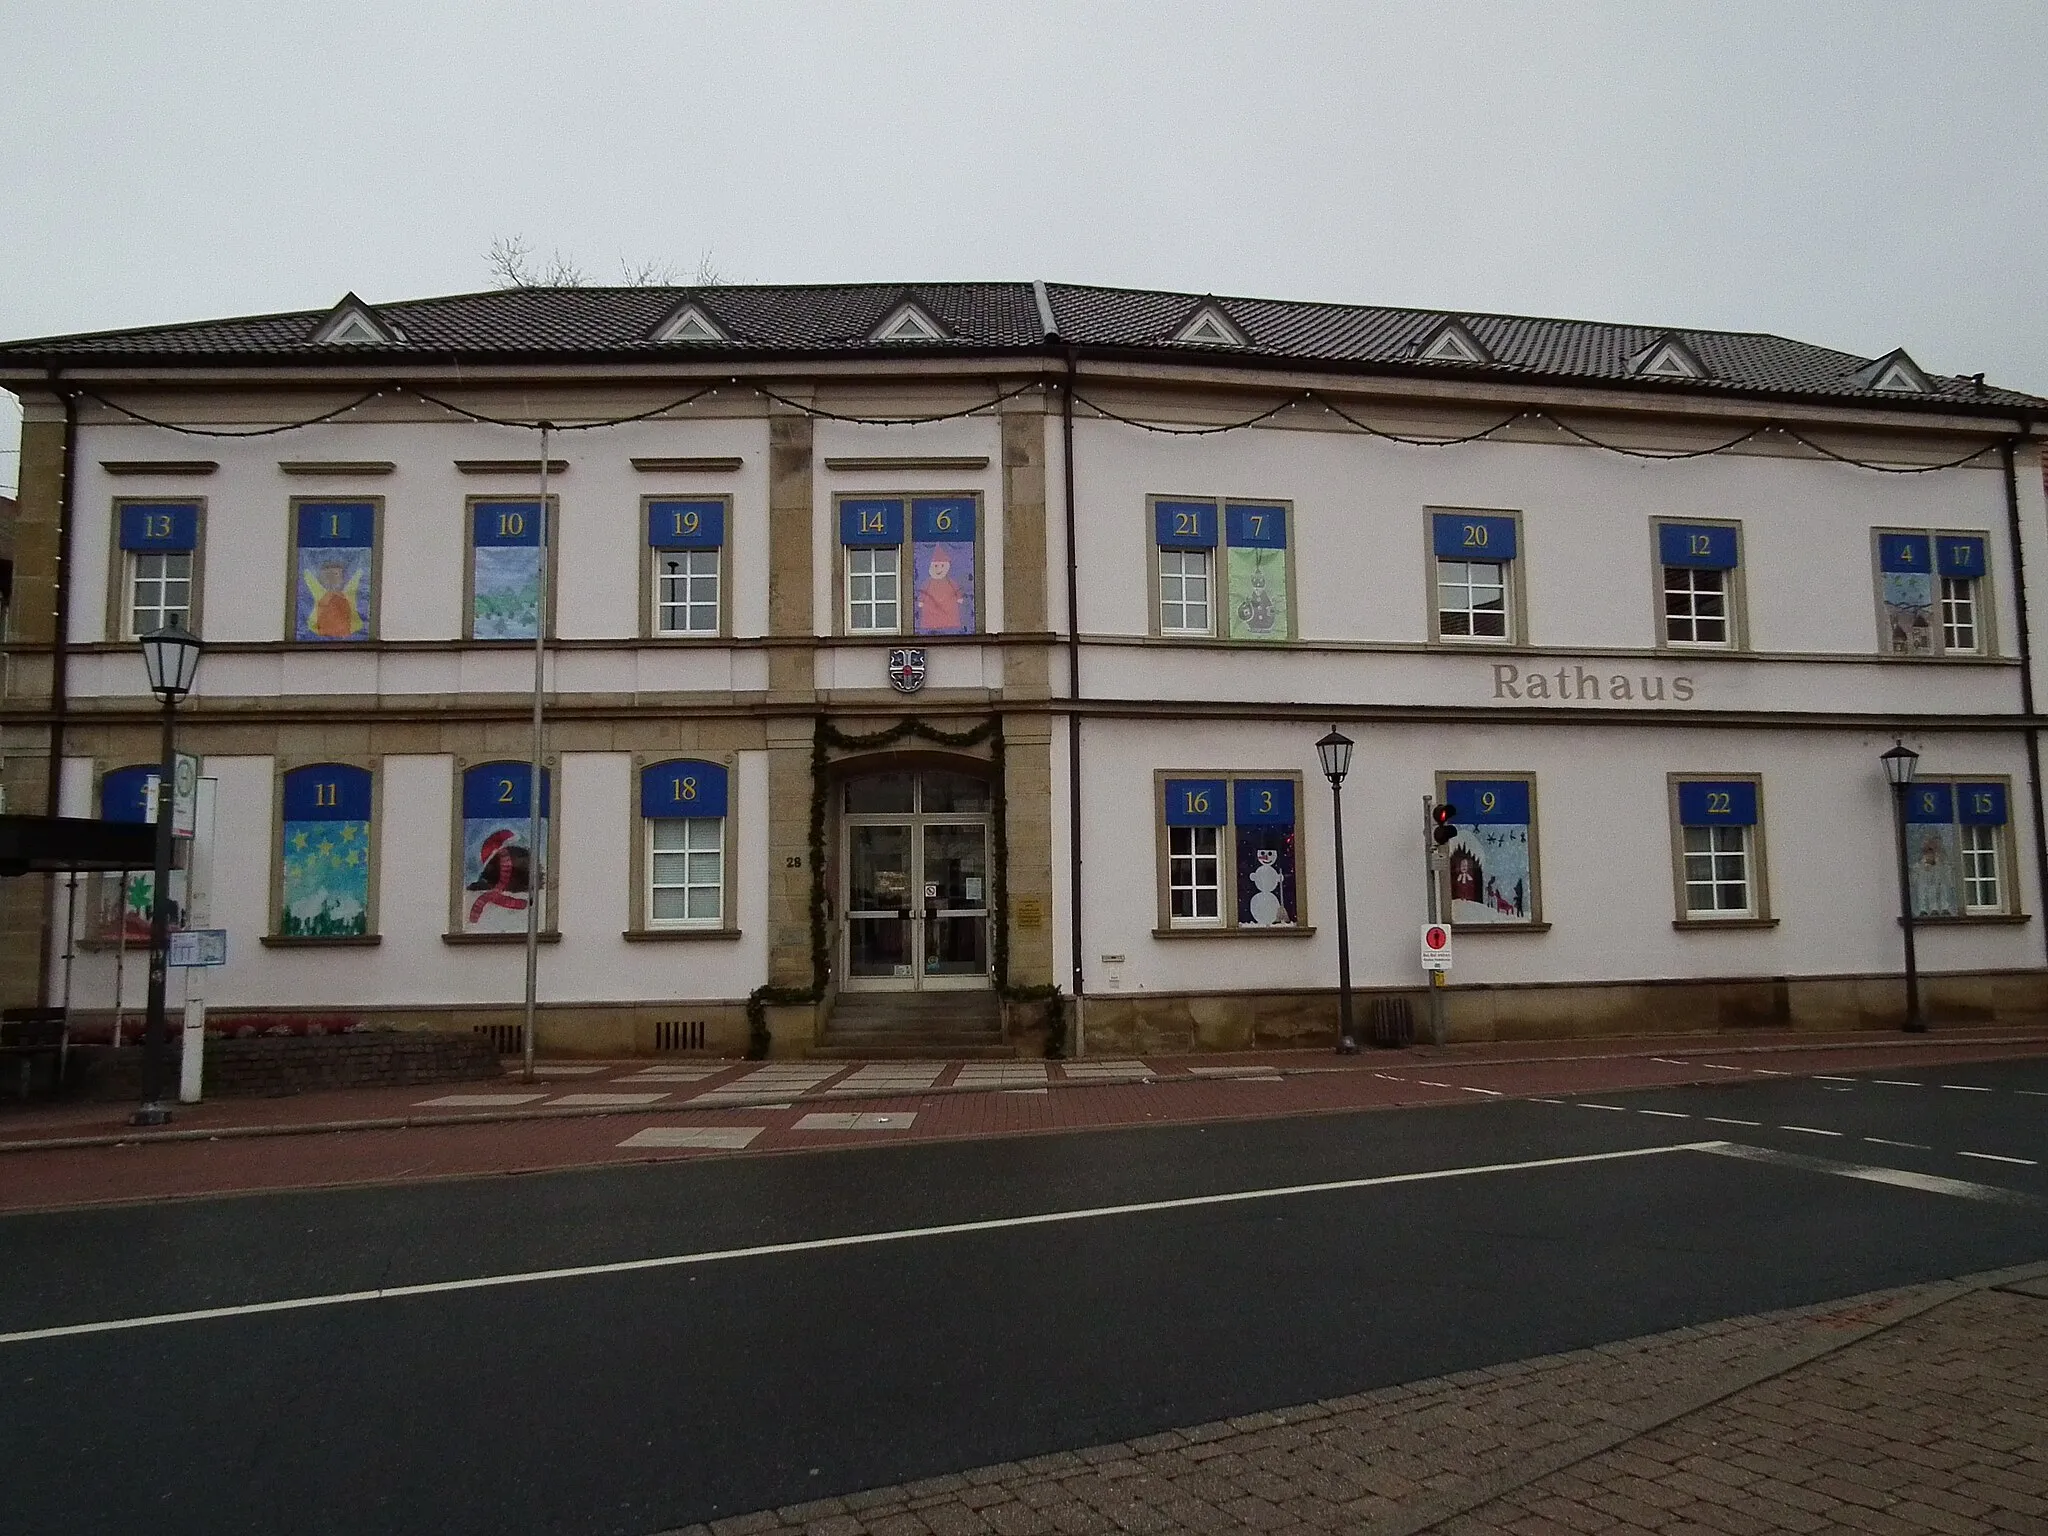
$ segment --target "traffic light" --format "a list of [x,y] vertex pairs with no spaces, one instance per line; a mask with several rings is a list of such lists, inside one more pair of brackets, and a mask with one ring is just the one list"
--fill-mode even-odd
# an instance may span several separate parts
[[1434,841],[1439,848],[1446,845],[1458,835],[1456,820],[1458,808],[1449,802],[1435,806],[1432,814],[1435,824],[1433,835]]

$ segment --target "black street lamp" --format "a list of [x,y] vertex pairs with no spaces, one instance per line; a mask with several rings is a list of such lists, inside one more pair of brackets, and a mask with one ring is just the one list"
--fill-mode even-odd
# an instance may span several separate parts
[[1354,1029],[1349,947],[1345,865],[1341,807],[1341,786],[1350,766],[1354,742],[1334,728],[1315,744],[1322,770],[1331,784],[1333,799],[1333,835],[1339,975],[1339,1031],[1338,1054],[1356,1054],[1359,1048]]
[[1903,1030],[1915,1033],[1926,1032],[1928,1027],[1922,1015],[1916,963],[1914,915],[1909,870],[1906,810],[1906,795],[1914,780],[1919,754],[1898,743],[1879,757],[1893,794],[1907,1001]]
[[158,791],[146,1026],[144,1041],[143,1102],[130,1121],[139,1126],[162,1126],[171,1120],[171,1111],[162,1100],[161,1088],[166,1029],[165,1013],[170,915],[169,879],[172,861],[176,761],[174,735],[175,708],[195,683],[202,643],[176,620],[140,638],[150,687],[162,703],[162,731]]

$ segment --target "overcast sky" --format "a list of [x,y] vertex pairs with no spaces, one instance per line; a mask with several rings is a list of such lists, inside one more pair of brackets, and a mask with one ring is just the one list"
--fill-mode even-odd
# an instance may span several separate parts
[[1525,3],[989,4],[713,4],[408,0],[309,5],[20,0],[0,10],[0,338],[329,305],[351,288],[373,302],[489,287],[485,251],[500,234],[572,256],[602,281],[625,260],[694,269],[704,253],[737,282],[1030,278],[1770,331],[1872,356],[1902,344],[1925,366],[2048,394],[2048,4],[2038,0]]

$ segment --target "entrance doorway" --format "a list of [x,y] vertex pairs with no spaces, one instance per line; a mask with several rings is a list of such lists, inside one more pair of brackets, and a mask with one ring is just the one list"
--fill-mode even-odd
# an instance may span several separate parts
[[841,987],[850,990],[929,990],[989,987],[989,855],[990,789],[986,780],[950,770],[915,769],[853,777],[842,785],[841,932]]

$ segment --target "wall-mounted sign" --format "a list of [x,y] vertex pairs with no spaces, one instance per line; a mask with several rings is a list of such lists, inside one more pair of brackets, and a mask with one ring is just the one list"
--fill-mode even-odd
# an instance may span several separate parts
[[1016,926],[1020,929],[1040,929],[1044,923],[1044,905],[1041,898],[1034,896],[1019,897],[1014,906]]

